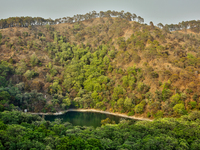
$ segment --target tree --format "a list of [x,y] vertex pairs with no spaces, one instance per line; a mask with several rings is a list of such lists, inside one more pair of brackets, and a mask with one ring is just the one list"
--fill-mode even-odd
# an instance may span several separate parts
[[182,102],[181,97],[181,96],[177,93],[171,97],[171,103],[174,105]]
[[0,76],[0,87],[3,87],[1,86],[5,87],[7,85],[7,81],[5,77]]
[[162,23],[158,23],[157,26],[162,29],[164,26]]
[[138,18],[138,22],[141,23],[145,22],[144,21],[144,18],[143,18],[139,16],[136,18]]
[[125,15],[125,17],[128,21],[132,21],[132,14],[129,12],[127,12],[123,15]]
[[124,104],[124,100],[125,99],[121,98],[117,101],[117,104],[119,108],[123,108]]
[[150,25],[152,29],[154,29],[154,25],[152,21],[150,21]]
[[65,97],[65,99],[63,99],[63,102],[66,106],[68,109],[70,107],[72,103],[70,98],[69,97]]
[[34,77],[37,73],[36,74],[33,70],[29,71],[31,70],[27,70],[24,74],[25,77],[30,80],[30,79]]
[[17,65],[16,73],[18,74],[22,74],[26,72],[27,67],[25,62],[24,61],[20,61]]
[[115,124],[115,121],[110,120],[110,118],[106,118],[105,120],[101,120],[101,124],[103,125],[110,124]]
[[176,104],[173,108],[173,111],[174,109],[175,113],[180,114],[184,114],[185,112],[185,108],[184,104]]
[[0,100],[4,100],[9,101],[11,97],[9,93],[7,91],[4,91],[0,92]]
[[33,66],[37,65],[39,62],[39,61],[38,57],[34,54],[33,54],[30,59],[30,62],[32,65]]
[[138,113],[142,113],[144,109],[144,104],[141,103],[135,106],[135,112]]
[[132,16],[133,21],[136,20],[137,16],[137,15],[133,13]]
[[96,105],[97,102],[99,102],[99,94],[96,92],[98,91],[94,91],[91,95]]
[[133,104],[133,100],[130,98],[126,97],[125,102],[124,100],[124,105],[128,110],[132,110],[131,109],[134,105]]
[[179,23],[181,27],[185,30],[185,33],[187,33],[187,29],[189,25],[189,22],[188,21],[184,22],[186,21],[181,21],[183,22]]

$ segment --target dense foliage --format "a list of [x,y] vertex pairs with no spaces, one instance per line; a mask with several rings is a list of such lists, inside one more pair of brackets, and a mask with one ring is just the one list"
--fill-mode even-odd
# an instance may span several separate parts
[[124,120],[117,124],[106,124],[100,127],[95,128],[91,127],[87,127],[73,126],[68,122],[63,123],[59,120],[52,122],[45,121],[41,117],[34,115],[27,114],[16,111],[9,112],[5,111],[5,112],[0,113],[0,147],[2,150],[7,149],[43,149],[47,150],[54,149],[62,150],[67,149],[72,149],[81,150],[86,149],[90,150],[94,149],[98,150],[103,149],[111,150],[118,149],[149,149],[153,150],[162,149],[168,150],[172,149],[197,150],[200,148],[200,144],[199,140],[200,136],[199,132],[200,122],[200,116],[199,112],[194,112],[187,116],[183,116],[179,119],[166,118],[153,121],[152,122],[146,121],[133,122]]

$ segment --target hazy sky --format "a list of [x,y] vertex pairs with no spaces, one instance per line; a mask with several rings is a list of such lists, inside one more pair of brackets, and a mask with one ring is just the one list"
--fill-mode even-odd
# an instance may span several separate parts
[[135,13],[135,14],[144,18],[145,22],[149,24],[150,21],[153,21],[155,25],[160,22],[164,24],[178,23],[178,22],[190,20],[200,20],[200,10],[199,8],[200,4],[200,0],[0,0],[0,19],[11,17],[22,16],[27,16],[49,18],[55,19],[56,18],[60,18],[68,16],[72,16],[78,14],[84,14],[94,10],[98,12],[101,11],[113,10],[118,11],[124,10],[126,12]]

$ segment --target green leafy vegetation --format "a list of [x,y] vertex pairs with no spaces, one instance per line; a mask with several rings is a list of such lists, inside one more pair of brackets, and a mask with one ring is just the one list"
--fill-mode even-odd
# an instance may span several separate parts
[[[33,115],[16,111],[4,112],[0,113],[0,143],[1,149],[64,149],[137,149],[189,149],[200,149],[199,138],[199,119],[200,115],[199,112],[195,111],[188,115],[185,115],[178,119],[168,118],[162,119],[158,119],[154,121],[138,121],[136,122],[123,120],[118,124],[117,124],[108,118],[102,121],[102,126],[97,128],[89,127],[74,126],[67,122],[63,123],[58,119],[53,122],[46,121],[37,115]],[[157,113],[157,117],[162,115],[161,113]]]

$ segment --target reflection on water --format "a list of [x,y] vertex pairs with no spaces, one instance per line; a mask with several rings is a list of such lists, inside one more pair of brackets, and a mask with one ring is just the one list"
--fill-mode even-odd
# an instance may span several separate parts
[[61,120],[64,122],[69,122],[73,124],[75,126],[79,125],[80,126],[87,126],[100,127],[101,125],[101,120],[103,120],[107,118],[112,119],[110,120],[117,122],[115,123],[119,123],[120,119],[124,119],[124,118],[117,116],[105,114],[100,113],[88,112],[75,112],[71,111],[73,112],[68,112],[64,114],[60,115],[49,115],[45,116],[45,120],[53,121],[57,118],[63,119]]

